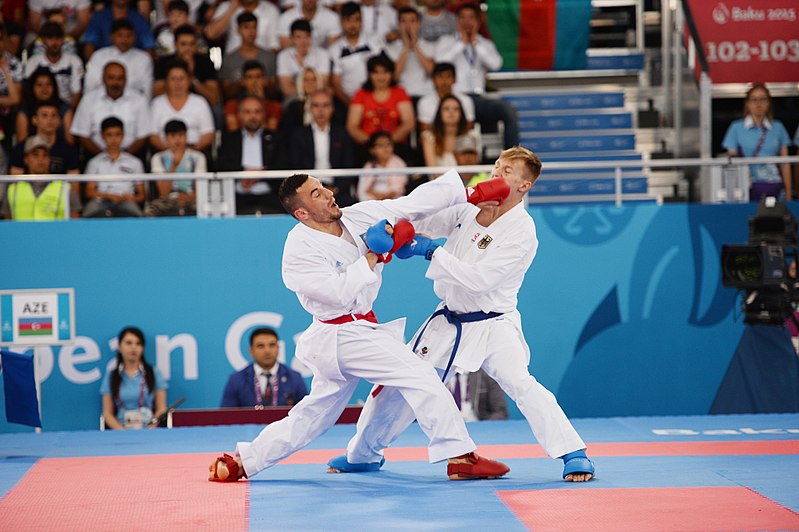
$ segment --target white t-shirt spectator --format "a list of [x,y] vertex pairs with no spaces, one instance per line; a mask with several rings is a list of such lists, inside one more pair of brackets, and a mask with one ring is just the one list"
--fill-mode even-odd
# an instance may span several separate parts
[[456,73],[456,81],[453,89],[460,92],[480,94],[485,92],[486,73],[500,69],[503,62],[502,58],[493,42],[478,34],[476,45],[466,45],[460,37],[451,35],[442,37],[436,43],[436,62],[448,62],[454,65]]
[[109,97],[103,88],[84,94],[75,112],[70,132],[76,136],[91,138],[94,143],[104,149],[105,144],[100,135],[100,127],[103,120],[108,117],[115,116],[123,122],[124,134],[122,148],[127,149],[132,143],[141,138],[148,137],[152,132],[149,103],[144,97],[134,91],[127,91],[119,98],[114,100]]
[[110,46],[96,50],[87,64],[84,83],[84,89],[87,93],[103,87],[102,81],[103,69],[110,62],[118,62],[124,66],[126,71],[126,90],[135,90],[148,100],[152,97],[153,75],[153,64],[151,56],[146,52],[136,48],[132,48],[124,53],[114,46]]
[[181,120],[187,125],[187,143],[194,146],[203,134],[214,131],[214,123],[211,109],[207,101],[202,97],[195,94],[191,94],[181,110],[177,110],[172,107],[165,94],[152,99],[151,112],[153,119],[153,128],[165,142],[164,127],[169,120]]
[[[309,21],[312,29],[311,35],[314,45],[319,47],[326,48],[328,40],[341,34],[340,18],[334,12],[327,8],[318,5],[314,18]],[[290,27],[295,20],[304,18],[300,7],[297,6],[281,14],[278,27],[278,33],[280,37],[290,37]]]
[[[270,49],[275,50],[280,49],[278,35],[278,21],[281,15],[279,10],[272,3],[265,0],[261,0],[256,8],[252,13],[257,19],[257,33],[255,44],[264,49]],[[242,41],[237,29],[237,16],[245,11],[242,7],[238,7],[231,19],[228,27],[226,45],[225,49],[228,53],[240,47]],[[225,1],[219,5],[215,14],[213,20],[220,18],[232,7],[229,1]]]
[[[415,52],[409,52],[404,68],[399,77],[398,82],[406,91],[411,96],[415,96],[420,97],[435,90],[432,82],[432,78],[427,73],[421,64]],[[386,54],[396,63],[403,51],[404,45],[400,38],[385,46]],[[435,43],[421,39],[418,40],[418,46],[424,55],[435,60],[436,47]]]
[[345,93],[351,98],[367,79],[366,61],[373,55],[378,55],[383,48],[383,42],[379,37],[365,38],[363,32],[356,46],[350,46],[343,37],[331,45],[329,52],[332,68],[332,74],[341,76],[342,87]]
[[301,66],[296,57],[296,49],[292,46],[279,52],[277,56],[277,75],[294,77],[304,68],[309,66],[321,74],[328,74],[330,66],[330,60],[326,50],[312,46],[304,60],[304,64]]

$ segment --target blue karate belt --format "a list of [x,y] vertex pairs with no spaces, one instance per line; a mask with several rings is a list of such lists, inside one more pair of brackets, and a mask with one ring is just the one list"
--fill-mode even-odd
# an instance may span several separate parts
[[497,317],[503,314],[499,312],[485,312],[479,311],[459,314],[452,311],[446,306],[434,312],[428,319],[418,335],[413,347],[414,353],[428,325],[435,317],[444,315],[449,323],[455,326],[456,330],[456,335],[452,351],[441,381],[445,381],[447,375],[452,365],[458,349],[462,333],[462,324],[487,320]]

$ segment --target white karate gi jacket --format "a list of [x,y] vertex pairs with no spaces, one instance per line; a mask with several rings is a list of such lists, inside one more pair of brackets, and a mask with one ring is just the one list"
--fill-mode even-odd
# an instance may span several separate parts
[[[296,294],[303,307],[314,316],[313,322],[298,340],[295,355],[317,375],[334,380],[344,380],[338,365],[336,334],[339,327],[360,326],[357,322],[341,325],[324,324],[319,320],[330,320],[346,314],[367,314],[371,309],[381,286],[383,264],[378,264],[373,271],[369,268],[365,255],[368,249],[362,237],[370,226],[384,218],[390,223],[405,219],[413,222],[466,201],[465,189],[456,170],[450,170],[439,178],[415,190],[407,196],[391,200],[362,202],[343,209],[342,223],[355,242],[355,246],[347,240],[299,224],[289,232],[284,248],[282,264],[282,274],[285,285]],[[400,319],[377,326],[389,330],[396,339],[403,341],[405,319]]]
[[[490,347],[487,343],[489,330],[505,321],[512,325],[511,334],[515,332],[527,354],[528,364],[530,355],[522,330],[520,315],[516,309],[518,292],[537,251],[538,243],[534,221],[521,202],[485,228],[478,224],[475,218],[480,209],[468,204],[453,207],[415,224],[417,233],[428,233],[434,238],[448,237],[446,244],[434,252],[426,277],[434,280],[434,291],[442,301],[438,308],[447,307],[458,314],[479,311],[504,313],[497,318],[464,324],[459,348],[453,366],[462,372],[473,372],[480,368]],[[416,350],[417,354],[427,359],[438,368],[446,368],[455,338],[456,330],[442,315],[430,322]]]

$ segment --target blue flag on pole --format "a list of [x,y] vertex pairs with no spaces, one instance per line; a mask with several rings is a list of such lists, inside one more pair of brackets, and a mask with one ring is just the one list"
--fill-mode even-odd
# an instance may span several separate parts
[[3,377],[6,415],[7,421],[11,423],[17,423],[37,427],[42,427],[39,412],[39,407],[35,383],[33,355],[18,354],[3,350],[0,354],[2,358],[2,369]]

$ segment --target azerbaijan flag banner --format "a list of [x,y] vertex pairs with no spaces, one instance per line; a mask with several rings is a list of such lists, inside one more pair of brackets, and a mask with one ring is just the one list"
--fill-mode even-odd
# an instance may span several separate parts
[[591,0],[487,0],[488,12],[488,24],[491,36],[504,60],[503,70],[576,70],[585,69],[587,64],[586,51],[588,47],[591,15]]

